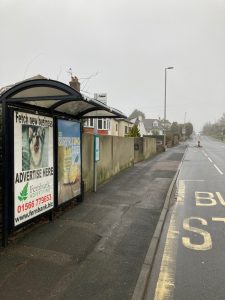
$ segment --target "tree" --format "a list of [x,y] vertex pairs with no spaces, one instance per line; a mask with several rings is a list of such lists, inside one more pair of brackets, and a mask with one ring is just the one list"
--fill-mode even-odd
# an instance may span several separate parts
[[155,129],[152,130],[152,135],[159,135],[159,130]]
[[179,135],[182,136],[183,135],[182,131],[183,133],[184,124],[180,124],[178,125],[179,127]]
[[220,132],[224,132],[225,128],[225,113],[223,113],[223,114],[218,123],[218,124],[220,128],[219,127],[220,131]]
[[212,125],[210,122],[206,122],[208,123],[204,124],[203,128],[202,132],[203,130],[203,134],[208,135],[209,135],[213,134],[212,129],[213,126]]
[[190,137],[193,132],[193,125],[190,123],[186,123],[185,126],[185,135],[188,137]]
[[143,118],[141,119],[145,119],[145,114],[139,110],[137,109],[135,109],[130,115],[128,118],[128,119],[132,120],[130,119],[138,118],[140,116]]
[[173,122],[170,129],[173,134],[175,134],[179,135],[179,126],[177,122]]
[[128,137],[140,137],[140,135],[141,137],[140,132],[137,125],[135,123],[132,128],[129,130]]
[[225,113],[223,113],[222,117],[217,121],[214,123],[207,122],[203,127],[203,134],[218,137],[223,136],[225,133]]

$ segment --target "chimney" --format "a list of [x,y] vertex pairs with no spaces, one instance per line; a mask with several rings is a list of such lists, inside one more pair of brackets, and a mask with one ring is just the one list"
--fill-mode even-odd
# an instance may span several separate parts
[[69,82],[70,86],[71,87],[77,91],[80,92],[80,82],[79,82],[77,77],[75,76],[71,76],[71,81]]

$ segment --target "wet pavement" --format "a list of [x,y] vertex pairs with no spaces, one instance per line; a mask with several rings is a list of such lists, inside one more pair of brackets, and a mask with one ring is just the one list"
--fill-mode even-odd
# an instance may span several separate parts
[[115,176],[109,181],[100,187],[97,192],[86,195],[84,202],[63,213],[59,218],[55,218],[53,222],[39,225],[21,235],[10,243],[8,248],[0,250],[0,299],[99,299],[131,299],[138,277],[161,211],[170,184],[176,172],[185,150],[185,145],[180,145],[149,160],[141,162]]

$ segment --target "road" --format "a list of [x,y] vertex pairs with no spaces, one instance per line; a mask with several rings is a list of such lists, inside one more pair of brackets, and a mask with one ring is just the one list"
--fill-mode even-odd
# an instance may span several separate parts
[[173,198],[172,204],[167,217],[147,289],[145,300],[166,300],[170,299],[181,300],[220,300],[225,299],[225,286],[224,282],[225,270],[225,144],[207,137],[201,137],[201,148],[196,147],[197,143],[196,139],[191,142],[185,155],[177,182],[177,188]]
[[53,222],[42,221],[34,226],[10,236],[10,242],[8,247],[0,250],[0,300],[41,300],[115,300],[126,300],[131,299],[147,252],[155,231],[170,184],[177,170],[186,148],[183,144],[150,158],[122,171],[100,186],[96,193],[85,194],[85,202],[68,206],[56,215]]

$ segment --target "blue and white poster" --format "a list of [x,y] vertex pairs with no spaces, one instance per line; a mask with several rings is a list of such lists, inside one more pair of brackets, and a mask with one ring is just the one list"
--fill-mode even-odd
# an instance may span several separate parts
[[63,120],[58,120],[58,203],[59,205],[81,194],[81,149],[80,128],[80,124],[79,122]]

